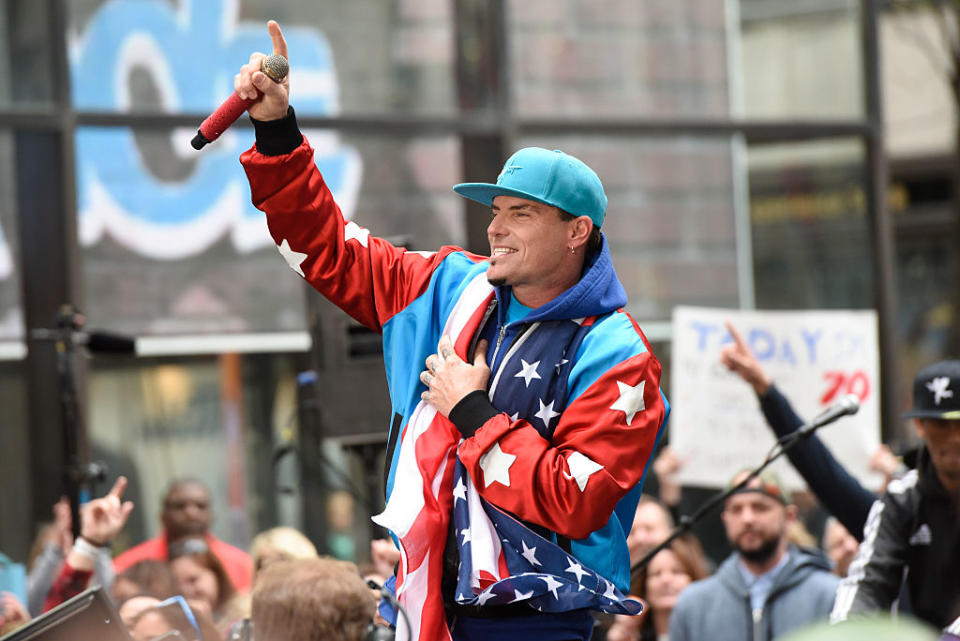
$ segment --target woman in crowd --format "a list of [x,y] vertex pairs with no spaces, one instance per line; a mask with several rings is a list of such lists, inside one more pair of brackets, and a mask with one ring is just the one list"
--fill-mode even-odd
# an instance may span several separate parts
[[701,547],[694,538],[677,538],[667,547],[656,554],[632,583],[631,592],[642,599],[645,604],[643,615],[636,617],[619,615],[607,634],[607,641],[667,641],[667,635],[669,618],[680,592],[691,583],[707,576],[707,566]]
[[205,540],[201,538],[189,538],[170,546],[170,554],[169,567],[176,580],[180,592],[189,602],[193,609],[208,613],[213,619],[221,633],[225,634],[232,624],[248,615],[243,600],[230,580],[222,564],[209,548]]

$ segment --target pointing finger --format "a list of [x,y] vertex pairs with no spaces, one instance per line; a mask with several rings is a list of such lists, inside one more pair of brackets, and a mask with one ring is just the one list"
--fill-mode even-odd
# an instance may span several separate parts
[[270,20],[267,25],[273,46],[273,53],[283,55],[289,62],[288,47],[280,27],[276,21]]
[[748,350],[747,346],[745,342],[742,337],[730,321],[725,321],[725,325],[733,339],[738,348],[744,350]]
[[115,497],[117,500],[119,502],[127,485],[127,478],[124,476],[119,476],[115,482],[113,486],[107,496],[110,497]]

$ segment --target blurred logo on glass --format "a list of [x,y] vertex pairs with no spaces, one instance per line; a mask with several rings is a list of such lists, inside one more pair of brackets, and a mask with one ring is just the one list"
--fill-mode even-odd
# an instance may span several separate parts
[[[169,138],[178,162],[195,163],[189,175],[176,182],[156,177],[145,162],[132,129],[115,127],[82,127],[77,130],[76,148],[80,242],[86,247],[97,243],[106,234],[124,246],[144,256],[167,261],[199,253],[227,234],[240,253],[274,246],[260,213],[251,204],[246,179],[236,158],[253,143],[252,129],[237,129],[228,132],[200,157],[188,145],[196,127],[174,130]],[[103,4],[79,33],[70,33],[72,99],[75,110],[128,112],[132,104],[131,80],[135,72],[148,74],[159,97],[155,110],[207,114],[233,91],[233,77],[254,51],[268,51],[271,44],[264,23],[238,22],[239,0],[168,1],[154,0],[127,2],[112,0]],[[338,87],[329,43],[318,30],[288,25],[285,31],[291,59],[291,99],[300,114],[331,116],[339,111]],[[361,159],[355,149],[342,145],[332,131],[307,131],[317,163],[347,218],[352,217],[362,169]]]

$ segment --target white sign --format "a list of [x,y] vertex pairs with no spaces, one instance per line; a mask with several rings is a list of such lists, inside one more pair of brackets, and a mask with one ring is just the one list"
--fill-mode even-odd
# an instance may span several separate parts
[[[724,323],[729,320],[782,393],[805,423],[847,394],[856,394],[862,403],[859,411],[815,432],[847,470],[868,488],[876,489],[881,479],[868,470],[868,460],[879,445],[879,377],[876,315],[874,311],[781,311],[771,312],[679,307],[674,309],[672,350],[670,444],[684,463],[678,479],[681,484],[709,487],[724,487],[738,470],[758,467],[776,441],[773,431],[766,423],[753,388],[720,363],[721,347],[734,342]],[[806,486],[784,455],[771,467],[792,490]]]

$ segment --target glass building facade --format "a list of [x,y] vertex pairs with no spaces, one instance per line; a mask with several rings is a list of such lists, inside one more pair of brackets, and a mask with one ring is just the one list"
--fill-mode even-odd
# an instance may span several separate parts
[[[292,102],[322,170],[348,219],[414,250],[453,244],[484,252],[486,215],[451,192],[455,182],[492,179],[511,150],[528,144],[564,149],[589,163],[603,179],[610,201],[605,231],[633,313],[669,371],[670,314],[675,305],[786,309],[877,308],[889,408],[898,407],[915,363],[946,354],[955,302],[956,242],[941,230],[955,228],[952,179],[924,191],[926,171],[908,162],[884,199],[887,171],[877,91],[876,8],[853,0],[589,0],[397,0],[13,1],[0,6],[0,162],[0,392],[5,412],[4,442],[17,461],[2,470],[2,513],[23,524],[42,521],[59,494],[70,449],[132,479],[130,493],[139,507],[126,535],[134,541],[157,532],[160,497],[171,478],[199,477],[214,491],[217,535],[242,547],[258,531],[279,523],[301,527],[323,548],[363,561],[371,529],[365,517],[382,504],[383,452],[389,412],[377,338],[322,300],[285,267],[251,199],[237,156],[253,143],[252,129],[242,121],[198,154],[188,144],[200,120],[232,91],[233,76],[252,51],[269,48],[265,20],[280,21],[290,43]],[[54,344],[32,330],[53,327],[64,302],[84,310],[87,326],[137,337],[137,356],[79,357],[77,439],[66,429]],[[0,549],[24,552],[33,533],[4,527]],[[897,252],[882,240],[896,232]]]

